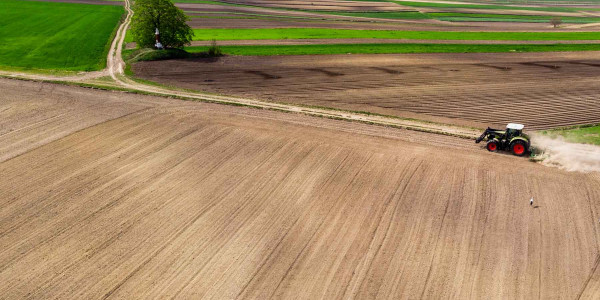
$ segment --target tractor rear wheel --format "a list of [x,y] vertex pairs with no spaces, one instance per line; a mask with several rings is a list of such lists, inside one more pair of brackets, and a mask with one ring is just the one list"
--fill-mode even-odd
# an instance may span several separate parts
[[521,156],[525,155],[527,149],[527,145],[524,141],[518,140],[512,143],[510,148],[513,154],[517,156]]
[[491,152],[496,152],[498,149],[498,145],[497,141],[491,140],[493,141],[488,141],[486,145],[486,149]]

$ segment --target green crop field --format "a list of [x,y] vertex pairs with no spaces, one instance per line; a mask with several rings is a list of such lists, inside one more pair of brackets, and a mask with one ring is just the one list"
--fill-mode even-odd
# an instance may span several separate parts
[[0,0],[0,68],[21,70],[34,69],[49,69],[71,71],[85,71],[98,70],[104,68],[106,63],[106,56],[110,43],[110,39],[124,11],[121,6],[62,3],[13,0]]
[[[337,54],[382,54],[405,53],[472,53],[517,52],[584,51],[600,51],[600,44],[554,44],[550,45],[528,44],[515,45],[481,44],[328,44],[324,45],[279,45],[257,46],[220,46],[224,54],[235,55],[261,56],[280,55],[314,55]],[[187,47],[185,50],[192,53],[206,52],[208,47],[198,46],[200,47]]]
[[572,128],[565,128],[543,131],[541,133],[549,136],[554,138],[559,136],[564,138],[567,142],[582,143],[600,145],[600,124],[595,126],[579,126]]
[[248,40],[271,39],[318,39],[365,38],[392,39],[428,39],[451,40],[515,40],[519,41],[536,40],[595,40],[600,38],[600,32],[459,32],[437,31],[406,31],[384,30],[362,30],[340,29],[318,28],[268,28],[264,29],[194,29],[195,36],[193,40]]

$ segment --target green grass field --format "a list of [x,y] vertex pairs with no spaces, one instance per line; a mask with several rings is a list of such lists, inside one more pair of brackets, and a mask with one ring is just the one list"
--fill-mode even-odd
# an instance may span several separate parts
[[[258,46],[220,46],[224,54],[235,55],[261,56],[278,55],[315,55],[338,54],[382,54],[405,53],[473,53],[518,52],[541,52],[564,51],[600,51],[600,44],[568,44],[534,45],[530,44],[512,45],[468,44],[330,44],[326,45],[280,45]],[[206,52],[208,47],[201,46],[197,47],[186,47],[186,51],[193,53]]]
[[14,0],[0,0],[0,68],[7,69],[21,70],[50,69],[68,71],[89,71],[103,69],[106,63],[106,56],[110,43],[110,39],[124,11],[121,6],[76,4]]
[[383,30],[362,30],[340,29],[318,28],[268,28],[264,29],[194,29],[195,36],[193,40],[239,40],[280,39],[331,39],[354,38],[402,39],[428,39],[451,40],[514,40],[518,41],[551,40],[595,40],[600,38],[600,32],[456,32],[434,31],[405,31]]
[[576,143],[582,143],[589,144],[600,145],[600,125],[594,126],[580,126],[572,128],[549,130],[540,132],[543,134],[552,137],[563,137],[566,141]]

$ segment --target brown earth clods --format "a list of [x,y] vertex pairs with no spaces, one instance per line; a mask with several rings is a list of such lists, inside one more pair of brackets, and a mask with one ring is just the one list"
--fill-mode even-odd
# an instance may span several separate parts
[[[230,6],[210,4],[186,3],[177,3],[177,7],[183,10],[190,15],[206,13],[221,13],[238,14],[238,17],[242,18],[251,14],[256,17],[265,18],[275,16],[280,17],[282,22],[291,21],[299,21],[317,19],[356,22],[369,22],[400,23],[447,23],[429,19],[421,20],[405,20],[393,19],[367,18],[321,13],[317,11],[303,10],[283,10],[257,6]],[[225,26],[228,19],[221,19]],[[286,20],[281,17],[294,18],[291,20]],[[205,27],[203,26],[196,26],[192,23],[193,27]]]
[[[270,7],[254,6],[233,6],[197,3],[177,3],[178,7],[184,10],[188,15],[197,17],[191,19],[188,23],[191,27],[198,28],[288,28],[292,27],[339,28],[394,30],[432,30],[455,31],[520,31],[524,32],[537,31],[590,31],[599,25],[587,24],[584,28],[579,25],[566,25],[556,28],[547,23],[490,22],[449,22],[432,19],[393,19],[336,15],[319,12],[316,8],[310,7],[305,10],[283,10]],[[339,11],[366,12],[378,11],[360,7],[353,9]],[[217,16],[226,16],[222,19],[213,18]],[[212,18],[199,18],[199,16],[207,16]]]
[[[238,1],[232,0],[226,2],[229,3],[239,4],[262,7],[283,8],[291,9],[312,10],[343,11],[414,11],[414,8],[402,6],[392,2],[381,2],[359,1],[331,0],[313,0],[309,1],[289,0],[246,0]],[[180,5],[186,5],[188,4],[181,3]]]
[[600,122],[600,87],[598,83],[600,76],[600,60],[596,52],[575,53],[433,54],[293,56],[267,57],[225,57],[215,60],[185,60],[142,62],[132,65],[137,76],[150,80],[186,88],[274,101],[336,108],[434,120],[477,126],[502,126],[509,122],[523,123],[530,129],[540,129]]
[[445,29],[453,30],[452,26],[440,28],[432,19],[427,22],[418,22],[413,20],[409,20],[393,23],[380,19],[372,22],[366,21],[356,21],[323,17],[321,21],[319,16],[312,16],[305,19],[263,18],[254,19],[234,18],[226,18],[222,19],[216,18],[193,18],[187,23],[194,28],[248,28],[252,29],[267,28],[320,28],[343,29],[374,30],[447,30]]
[[[0,80],[0,113],[2,117],[0,144],[16,155],[0,161],[0,294],[7,298],[270,298],[498,298],[597,298],[600,279],[597,267],[599,259],[600,177],[597,173],[570,173],[506,155],[488,153],[467,140],[415,132],[253,109],[173,100],[36,83]],[[17,143],[36,135],[30,128],[54,127],[60,133],[32,148]],[[41,122],[53,115],[67,123],[83,113],[96,119],[83,125],[63,127]],[[70,104],[53,107],[50,103],[61,103],[67,99]],[[102,106],[102,98],[116,105]],[[533,195],[536,206],[528,205]]]

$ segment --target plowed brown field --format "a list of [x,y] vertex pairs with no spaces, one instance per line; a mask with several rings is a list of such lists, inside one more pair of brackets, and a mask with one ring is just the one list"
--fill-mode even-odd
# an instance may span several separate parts
[[[336,11],[415,11],[414,8],[402,6],[391,2],[370,2],[356,1],[334,0],[318,0],[307,2],[308,1],[288,0],[244,0],[242,1],[231,1],[228,3],[235,3],[259,7],[273,8],[285,8],[292,9],[313,10]],[[177,6],[184,8],[193,8],[202,7],[203,3],[178,3]]]
[[[0,109],[3,121],[0,145],[17,156],[0,158],[0,295],[8,299],[29,298],[290,298],[499,298],[554,298],[597,297],[599,252],[600,178],[597,174],[568,173],[507,155],[489,154],[468,140],[262,110],[180,101],[27,82],[0,80]],[[58,133],[34,147],[22,147],[18,140],[42,140],[27,128],[38,127],[52,116],[67,122],[78,119],[87,124],[61,127],[47,122]],[[528,199],[535,196],[535,207],[530,207]],[[108,104],[90,105],[105,100]]]
[[275,101],[371,112],[407,117],[415,117],[461,124],[503,126],[509,122],[524,123],[530,130],[600,122],[600,59],[597,52],[575,53],[435,54],[373,55],[278,56],[264,57],[226,57],[216,60],[184,60],[145,62],[134,64],[133,71],[142,78],[187,88]]
[[[259,6],[232,6],[198,3],[178,3],[177,6],[182,9],[190,16],[196,16],[187,21],[189,25],[195,28],[289,28],[293,27],[310,28],[342,28],[392,30],[431,30],[454,31],[520,31],[524,32],[539,31],[592,31],[596,25],[588,24],[583,28],[579,25],[568,25],[557,28],[545,23],[493,22],[450,22],[433,19],[410,19],[376,18],[373,13],[367,15],[371,17],[346,16],[324,13],[323,11],[367,12],[405,10],[400,6],[387,2],[333,1],[333,5],[307,5],[303,2],[298,2],[296,6],[288,6],[293,10],[272,9],[276,6],[286,6],[288,2],[278,1],[272,1],[272,3]],[[218,16],[227,17],[222,19],[214,18]],[[425,11],[432,11],[432,9],[425,9]],[[202,16],[211,18],[197,18]],[[249,16],[257,19],[248,19]],[[295,10],[297,8],[306,10]],[[352,4],[348,7],[344,6]]]

